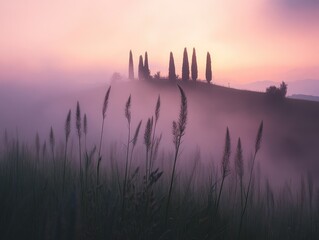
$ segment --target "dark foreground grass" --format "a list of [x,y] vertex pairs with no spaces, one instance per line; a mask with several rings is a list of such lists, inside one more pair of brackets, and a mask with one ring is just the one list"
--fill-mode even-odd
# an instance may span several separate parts
[[[173,122],[173,140],[172,145],[176,148],[174,154],[164,153],[159,157],[158,150],[161,139],[156,132],[156,123],[159,119],[160,105],[158,100],[154,116],[147,121],[144,137],[145,152],[133,152],[140,130],[140,123],[133,137],[129,134],[125,153],[118,151],[116,147],[110,147],[108,153],[103,157],[104,165],[100,164],[102,158],[101,149],[80,150],[81,156],[81,165],[77,164],[80,158],[79,154],[72,154],[67,148],[68,139],[70,132],[70,116],[66,121],[66,140],[64,146],[54,147],[50,138],[50,151],[46,151],[46,144],[41,145],[38,135],[34,147],[30,147],[16,139],[10,139],[5,133],[5,140],[0,157],[0,239],[7,239],[173,239],[319,239],[319,202],[310,174],[306,179],[302,178],[298,186],[285,185],[278,191],[274,191],[268,181],[263,182],[254,169],[258,151],[261,145],[263,125],[261,124],[256,137],[255,153],[250,160],[244,159],[239,140],[236,153],[231,156],[231,138],[227,128],[224,155],[219,164],[211,168],[202,165],[199,152],[194,153],[192,167],[184,172],[175,164],[184,158],[178,151],[187,127],[187,99],[181,88],[181,109],[178,120]],[[80,119],[77,118],[77,135],[81,136]],[[130,126],[130,113],[127,106],[125,114]],[[105,116],[104,103],[103,108],[103,127]],[[79,150],[82,141],[79,136]]]

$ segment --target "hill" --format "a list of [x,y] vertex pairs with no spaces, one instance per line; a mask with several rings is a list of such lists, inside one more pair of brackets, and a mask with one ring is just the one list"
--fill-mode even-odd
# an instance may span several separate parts
[[[319,154],[319,102],[314,102],[287,98],[280,102],[272,101],[264,93],[228,88],[202,82],[170,82],[162,78],[161,80],[115,82],[111,83],[112,87],[105,125],[105,144],[117,142],[121,147],[127,135],[127,124],[124,114],[124,107],[129,95],[132,95],[132,128],[142,119],[142,132],[144,131],[146,120],[153,115],[157,97],[161,96],[161,109],[157,132],[162,134],[161,150],[173,151],[171,129],[173,120],[178,119],[180,98],[176,83],[180,84],[185,91],[188,101],[188,120],[186,132],[182,147],[181,157],[190,158],[196,151],[200,150],[202,162],[206,164],[219,164],[222,157],[226,128],[229,127],[231,139],[232,165],[238,137],[241,138],[244,151],[245,162],[248,163],[254,148],[254,143],[258,127],[262,120],[264,124],[264,133],[260,155],[260,166],[266,176],[276,179],[285,179],[295,177],[292,173],[304,174],[308,171],[315,173],[319,170],[318,158]],[[3,113],[1,119],[3,130],[7,129],[10,135],[18,135],[34,142],[35,132],[39,133],[41,139],[47,139],[52,125],[58,139],[63,139],[64,120],[69,109],[71,109],[73,121],[75,111],[76,101],[80,101],[82,113],[86,113],[88,117],[88,145],[92,146],[98,142],[101,123],[101,108],[105,92],[109,84],[88,89],[61,92],[57,94],[50,92],[50,97],[34,98],[24,91],[7,95],[2,95],[3,100],[0,106]],[[139,148],[143,151],[143,138],[138,141]],[[71,137],[76,142],[76,135],[73,129]],[[9,108],[6,102],[12,102]],[[48,95],[42,91],[43,96]]]
[[[213,153],[213,158],[219,162],[222,152],[226,127],[230,129],[232,145],[232,152],[234,153],[238,137],[241,137],[247,162],[253,150],[256,132],[260,122],[264,120],[264,135],[261,154],[261,164],[266,171],[280,178],[283,167],[288,176],[290,171],[304,172],[309,171],[315,172],[319,170],[319,165],[317,159],[319,155],[319,103],[287,98],[282,101],[274,101],[262,93],[235,89],[213,85],[209,85],[203,82],[178,82],[184,89],[188,99],[189,107],[189,117],[184,144],[186,150],[195,149],[197,145],[204,153]],[[144,119],[151,115],[158,95],[162,98],[161,126],[167,143],[171,142],[170,130],[172,121],[178,117],[179,94],[175,84],[165,80],[154,81],[136,81],[116,84],[112,85],[114,101],[122,104],[122,109],[127,96],[131,93],[133,103],[136,107],[135,114]]]

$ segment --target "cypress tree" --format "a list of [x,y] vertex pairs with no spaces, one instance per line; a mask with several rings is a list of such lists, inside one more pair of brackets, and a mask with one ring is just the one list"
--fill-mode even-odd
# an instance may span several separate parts
[[142,55],[140,55],[139,60],[138,73],[138,77],[140,80],[144,79],[144,72],[143,59]]
[[134,72],[133,57],[132,52],[130,49],[129,58],[129,79],[132,79],[130,80],[134,79]]
[[144,67],[144,77],[145,79],[149,79],[150,77],[150,73],[148,61],[148,56],[147,52],[145,52]]
[[170,52],[169,65],[169,80],[173,80],[172,81],[176,80],[175,66],[173,54],[174,53]]
[[212,74],[211,63],[211,59],[210,54],[211,53],[207,52],[206,67],[206,79],[208,83],[210,83],[212,79]]
[[188,57],[187,50],[188,49],[184,48],[183,60],[182,71],[182,80],[184,81],[188,81],[189,79],[189,66]]
[[197,61],[196,56],[196,51],[194,47],[193,49],[192,59],[191,72],[192,80],[196,81],[198,77]]

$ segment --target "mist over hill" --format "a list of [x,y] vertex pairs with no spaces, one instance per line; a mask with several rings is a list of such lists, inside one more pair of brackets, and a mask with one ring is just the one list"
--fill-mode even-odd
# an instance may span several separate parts
[[[159,95],[161,99],[161,109],[159,122],[157,128],[158,134],[162,134],[162,140],[159,151],[173,152],[171,128],[173,120],[178,119],[180,98],[176,83],[180,84],[184,88],[188,101],[188,120],[185,137],[182,144],[181,165],[197,150],[200,150],[201,158],[204,164],[219,164],[222,158],[226,127],[230,129],[232,157],[232,166],[238,138],[241,137],[246,165],[250,160],[253,149],[258,127],[262,120],[264,124],[264,134],[259,159],[260,167],[264,175],[277,180],[290,180],[294,178],[295,174],[298,182],[300,175],[310,171],[314,173],[319,170],[317,158],[319,154],[319,110],[319,103],[292,99],[285,99],[279,102],[272,101],[263,93],[233,89],[199,82],[171,82],[163,79],[159,80],[145,81],[113,82],[105,124],[105,146],[117,142],[119,150],[123,148],[127,133],[127,124],[124,114],[124,107],[128,97],[132,96],[132,129],[142,120],[142,134],[148,118],[154,114],[154,108]],[[74,128],[74,117],[76,102],[80,102],[82,114],[86,113],[88,117],[88,132],[89,148],[97,144],[101,126],[101,111],[103,98],[109,84],[87,89],[75,89],[71,91],[59,91],[55,92],[41,89],[41,95],[36,95],[26,89],[3,91],[0,107],[2,113],[1,118],[2,131],[7,130],[10,136],[18,136],[28,141],[31,146],[34,142],[35,135],[38,131],[41,140],[48,139],[50,126],[52,126],[58,139],[63,140],[64,124],[68,109],[72,110],[72,127]],[[138,140],[138,149],[144,152],[143,137]],[[71,135],[72,142],[76,142],[76,133],[72,128]]]

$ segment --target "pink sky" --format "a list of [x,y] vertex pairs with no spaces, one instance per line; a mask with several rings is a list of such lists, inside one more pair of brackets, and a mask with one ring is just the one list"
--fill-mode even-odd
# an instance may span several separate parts
[[310,0],[244,0],[238,1],[222,0],[191,0],[115,0],[54,0],[12,0],[0,2],[0,21],[1,25],[0,52],[0,73],[3,77],[8,74],[25,73],[32,74],[45,71],[70,72],[94,71],[119,72],[126,76],[129,50],[133,51],[135,68],[138,63],[138,56],[148,50],[151,73],[161,71],[162,75],[167,75],[169,52],[174,52],[177,74],[180,74],[183,48],[187,47],[190,59],[193,46],[196,48],[200,79],[204,78],[206,54],[207,50],[212,54],[213,74],[217,82],[248,82],[262,80],[272,80],[276,81],[305,78],[319,79],[319,4]]

